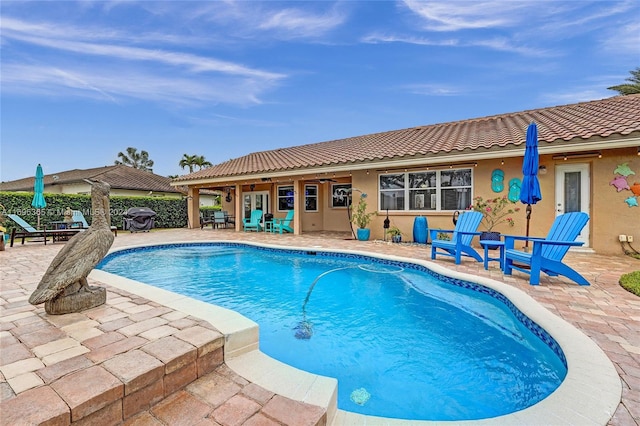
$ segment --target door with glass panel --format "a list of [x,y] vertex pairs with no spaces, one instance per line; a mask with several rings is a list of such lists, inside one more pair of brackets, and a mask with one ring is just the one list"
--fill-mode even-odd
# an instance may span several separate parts
[[[591,218],[590,209],[590,185],[589,164],[569,164],[556,166],[556,191],[555,198],[556,216],[564,213],[573,212],[586,212]],[[582,247],[589,247],[589,226],[585,226],[577,240],[585,243]]]
[[262,210],[263,214],[269,213],[269,191],[255,191],[253,192],[247,192],[243,193],[243,217],[247,219],[251,218],[251,211],[256,210]]

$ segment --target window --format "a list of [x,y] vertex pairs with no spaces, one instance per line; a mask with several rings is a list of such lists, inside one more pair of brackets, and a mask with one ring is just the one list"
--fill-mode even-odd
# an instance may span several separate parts
[[314,212],[318,211],[318,185],[305,185],[305,211]]
[[331,207],[333,208],[348,207],[348,204],[351,191],[351,184],[332,184],[331,189]]
[[277,190],[278,191],[277,196],[277,201],[278,211],[286,211],[294,209],[294,191],[293,186],[279,186]]
[[472,169],[452,169],[447,170],[412,172],[404,173],[385,174],[379,176],[380,210],[442,211],[467,209],[471,204],[472,176]]

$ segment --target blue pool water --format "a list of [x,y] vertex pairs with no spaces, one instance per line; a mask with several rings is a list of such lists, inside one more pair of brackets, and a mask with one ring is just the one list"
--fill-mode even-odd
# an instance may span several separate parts
[[161,246],[127,250],[109,255],[98,267],[103,270],[237,311],[260,324],[260,349],[274,358],[304,370],[338,379],[338,406],[342,409],[363,414],[417,420],[459,420],[489,418],[518,411],[538,402],[555,390],[567,374],[563,352],[548,334],[520,312],[502,295],[483,286],[437,275],[420,265],[390,261],[355,255],[263,248],[233,243],[210,243]]

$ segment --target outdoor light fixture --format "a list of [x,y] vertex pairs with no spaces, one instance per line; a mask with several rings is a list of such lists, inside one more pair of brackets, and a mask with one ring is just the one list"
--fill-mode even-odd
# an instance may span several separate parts
[[584,152],[570,153],[554,155],[552,158],[554,160],[563,160],[565,161],[569,159],[588,158],[602,158],[602,155],[600,151],[592,151],[590,152]]
[[538,171],[539,169],[539,174],[543,175],[547,173],[547,167],[544,165],[540,165]]
[[640,155],[640,147],[638,147],[637,154],[639,157]]

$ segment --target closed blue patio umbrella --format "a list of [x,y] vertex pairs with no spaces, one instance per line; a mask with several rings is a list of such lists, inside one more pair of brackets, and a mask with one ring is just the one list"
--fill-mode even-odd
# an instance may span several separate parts
[[41,209],[45,208],[47,205],[43,195],[44,189],[44,175],[41,164],[38,164],[36,171],[34,185],[34,196],[31,204],[37,211],[37,229],[40,229],[40,217]]
[[[537,175],[539,162],[538,147],[538,133],[536,124],[532,121],[527,130],[526,145],[522,169],[523,177],[520,195],[520,201],[527,205],[526,212],[526,236],[529,237],[529,230],[530,218],[532,210],[531,205],[536,203],[542,199],[540,187]],[[528,249],[528,242],[527,240],[524,247]]]

